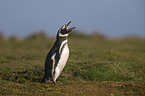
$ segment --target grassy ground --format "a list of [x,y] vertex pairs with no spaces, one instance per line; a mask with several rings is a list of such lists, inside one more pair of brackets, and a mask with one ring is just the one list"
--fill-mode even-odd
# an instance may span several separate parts
[[39,82],[43,75],[45,58],[48,52],[52,46],[55,40],[54,38],[45,37],[43,34],[34,35],[22,40],[14,37],[7,39],[0,37],[0,95],[31,95],[74,95],[84,95],[88,96],[92,95],[101,96],[141,96],[145,95],[145,39],[137,38],[128,38],[108,39],[104,37],[99,35],[87,36],[80,34],[79,35],[73,34],[69,37],[70,56],[66,66],[57,81],[58,85],[48,84],[43,84],[39,83]]

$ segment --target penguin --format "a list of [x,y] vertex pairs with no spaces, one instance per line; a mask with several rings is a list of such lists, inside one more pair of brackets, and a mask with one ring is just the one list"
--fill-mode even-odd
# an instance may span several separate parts
[[71,23],[71,21],[66,25],[64,25],[59,29],[57,33],[56,40],[53,46],[49,52],[46,57],[45,64],[45,69],[44,76],[41,80],[40,82],[43,83],[50,83],[48,82],[53,81],[54,84],[56,84],[56,81],[59,76],[61,73],[64,67],[65,66],[69,56],[68,38],[68,36],[75,27],[71,28],[68,28],[70,23]]

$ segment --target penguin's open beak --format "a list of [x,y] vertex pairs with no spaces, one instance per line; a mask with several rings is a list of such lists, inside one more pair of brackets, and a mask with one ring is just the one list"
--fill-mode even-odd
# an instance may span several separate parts
[[72,21],[68,21],[70,22],[66,25],[69,26]]
[[69,22],[66,26],[67,31],[70,32],[74,29],[75,29],[75,27],[71,28],[68,28],[71,22],[70,20]]

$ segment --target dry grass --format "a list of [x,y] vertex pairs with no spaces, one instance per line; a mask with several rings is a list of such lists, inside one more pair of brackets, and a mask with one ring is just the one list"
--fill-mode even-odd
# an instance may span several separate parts
[[1,67],[0,74],[0,95],[39,95],[73,95],[71,96],[78,95],[82,95],[111,96],[144,96],[145,94],[145,73],[145,39],[141,38],[106,39],[104,36],[100,35],[86,36],[82,34],[78,35],[73,33],[69,38],[70,56],[68,61],[61,75],[57,81],[58,85],[48,84],[40,84],[39,82],[40,78],[42,78],[44,70],[44,64],[45,58],[49,50],[53,44],[55,40],[54,38],[46,37],[43,33],[34,35],[22,40],[17,38],[18,39],[13,38],[9,39],[0,39],[0,69]]

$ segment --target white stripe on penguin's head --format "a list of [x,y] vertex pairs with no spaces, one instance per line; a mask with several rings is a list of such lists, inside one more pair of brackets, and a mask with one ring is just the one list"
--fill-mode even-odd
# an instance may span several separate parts
[[65,25],[63,25],[61,29],[65,29]]
[[71,22],[71,20],[67,25],[63,25],[59,30],[58,32],[58,36],[63,37],[64,37],[68,36],[70,32],[74,29],[75,29],[75,27],[68,29],[69,25]]
[[64,31],[66,26],[64,24],[59,30],[58,32],[60,33],[58,35],[61,37],[65,37],[69,35],[69,34],[66,33],[64,34],[61,33],[63,29]]

